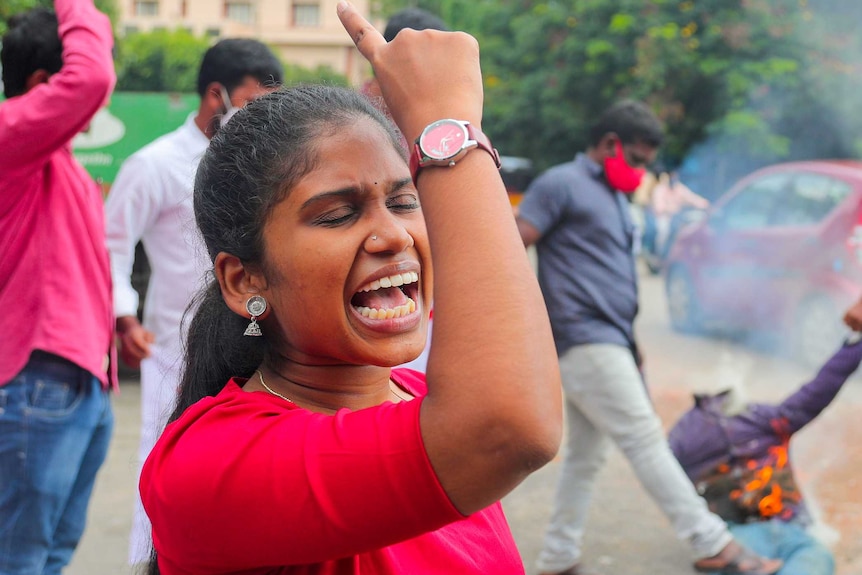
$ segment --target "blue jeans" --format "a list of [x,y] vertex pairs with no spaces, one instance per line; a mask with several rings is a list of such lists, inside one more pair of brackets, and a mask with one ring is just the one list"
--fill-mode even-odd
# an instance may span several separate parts
[[797,524],[774,520],[761,522],[742,524],[730,524],[730,529],[737,541],[762,556],[783,559],[784,565],[776,575],[833,575],[836,567],[832,553]]
[[0,387],[0,575],[59,575],[70,559],[84,530],[87,508],[97,472],[106,457],[113,425],[113,416],[109,397],[96,377],[73,364],[50,354],[35,351],[26,367],[9,382]]

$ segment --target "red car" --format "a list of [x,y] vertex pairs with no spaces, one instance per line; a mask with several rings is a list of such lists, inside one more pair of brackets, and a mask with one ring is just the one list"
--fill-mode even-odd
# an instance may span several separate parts
[[789,337],[795,357],[816,364],[828,356],[847,332],[840,321],[844,310],[862,296],[862,161],[811,161],[780,164],[761,169],[744,178],[714,204],[703,219],[681,230],[670,252],[665,269],[668,306],[673,328],[691,332],[717,327],[725,329],[763,332],[776,331]]

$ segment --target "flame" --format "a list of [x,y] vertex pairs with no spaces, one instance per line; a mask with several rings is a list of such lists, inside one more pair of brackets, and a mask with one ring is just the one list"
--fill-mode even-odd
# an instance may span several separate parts
[[747,491],[756,491],[767,485],[772,477],[773,473],[773,468],[770,466],[766,466],[756,472],[754,479],[745,485],[744,490]]
[[782,493],[782,488],[777,484],[773,484],[770,494],[769,494],[762,498],[758,504],[759,509],[763,517],[771,517],[779,514],[783,510]]
[[[753,459],[746,462],[745,467],[754,474],[752,478],[740,489],[734,490],[731,494],[731,498],[747,500],[753,504],[755,500],[762,517],[771,517],[781,514],[784,510],[784,504],[783,500],[784,492],[779,484],[774,480],[776,470],[781,470],[785,468],[788,462],[788,445],[785,441],[782,445],[770,447],[764,464]],[[765,495],[760,494],[768,489]]]
[[788,459],[788,451],[785,445],[780,446],[775,446],[770,448],[769,452],[771,456],[775,457],[775,467],[778,469],[782,469],[786,466]]

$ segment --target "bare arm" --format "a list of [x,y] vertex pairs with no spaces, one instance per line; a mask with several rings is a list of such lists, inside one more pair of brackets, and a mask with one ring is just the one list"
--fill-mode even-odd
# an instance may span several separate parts
[[122,359],[129,366],[135,369],[139,368],[141,360],[149,357],[151,352],[150,346],[155,340],[155,335],[151,332],[145,329],[134,315],[120,316],[116,318],[116,331],[120,341],[119,352]]
[[538,229],[529,222],[521,218],[516,218],[517,228],[525,247],[529,247],[536,243],[541,238],[541,234]]
[[110,24],[106,16],[96,10],[92,0],[55,0],[55,6],[59,24],[59,34],[63,44],[63,65],[59,72],[50,77],[47,84],[38,85],[23,95],[8,100],[0,108],[0,170],[30,169],[34,162],[41,161],[68,142],[87,125],[95,113],[106,103],[115,81],[111,51],[113,42]]
[[844,323],[851,329],[858,332],[862,330],[862,299],[859,299],[856,303],[847,310],[843,318]]
[[679,181],[676,185],[681,193],[684,204],[699,209],[705,209],[709,207],[710,203],[707,199],[693,192],[689,187]]
[[[561,437],[562,423],[560,381],[551,332],[541,293],[528,261],[501,178],[489,154],[473,150],[453,168],[426,168],[419,177],[419,190],[434,256],[435,300],[433,344],[429,356],[427,376],[429,392],[422,405],[421,429],[429,457],[440,481],[455,506],[463,513],[473,513],[496,501],[556,454]],[[478,46],[474,38],[462,33],[403,30],[390,45],[350,5],[340,5],[339,16],[362,54],[371,62],[392,115],[410,142],[427,124],[442,118],[466,120],[481,127],[483,97]]]

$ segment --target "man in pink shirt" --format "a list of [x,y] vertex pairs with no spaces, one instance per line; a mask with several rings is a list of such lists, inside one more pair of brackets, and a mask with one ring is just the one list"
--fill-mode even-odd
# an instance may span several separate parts
[[669,249],[668,241],[670,238],[673,219],[683,208],[692,208],[705,211],[709,206],[710,202],[694,192],[680,180],[676,172],[664,172],[659,175],[658,180],[651,193],[650,202],[656,225],[655,252],[663,258]]
[[72,156],[70,143],[108,99],[115,81],[111,52],[113,41],[109,20],[95,9],[92,0],[55,0],[56,13],[39,8],[13,17],[2,41],[2,77],[6,101],[0,104],[0,310],[0,472],[0,574],[59,574],[70,559],[84,529],[87,507],[97,471],[106,457],[113,421],[108,392],[117,379],[109,373],[113,324],[109,262],[105,241],[101,191]]

